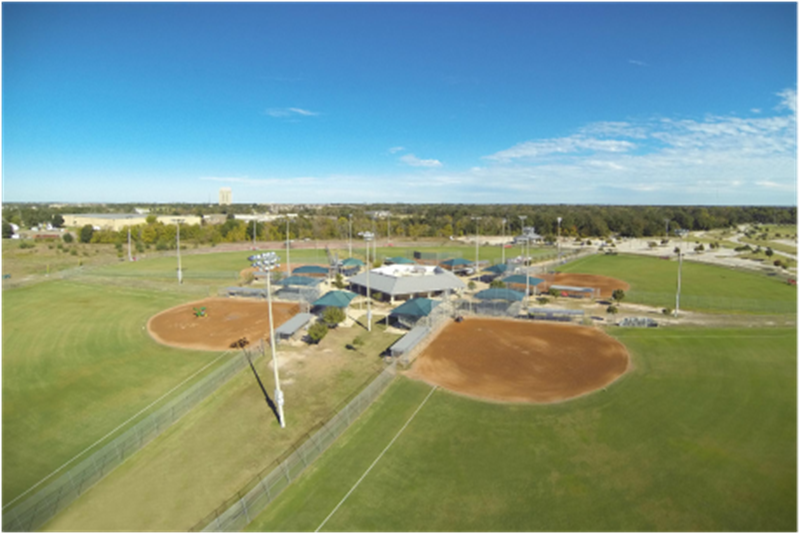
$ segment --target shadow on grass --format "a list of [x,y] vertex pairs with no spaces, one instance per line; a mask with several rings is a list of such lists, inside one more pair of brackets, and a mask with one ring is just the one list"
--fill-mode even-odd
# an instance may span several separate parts
[[272,411],[278,423],[280,423],[280,418],[278,412],[277,407],[274,402],[269,395],[263,384],[257,371],[252,361],[249,351],[243,350],[244,355],[247,359],[251,369],[260,387],[265,398],[266,402],[268,406]]

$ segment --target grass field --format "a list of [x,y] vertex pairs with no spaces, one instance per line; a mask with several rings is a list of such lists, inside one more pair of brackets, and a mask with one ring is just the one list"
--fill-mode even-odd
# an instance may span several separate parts
[[[235,493],[313,427],[329,418],[336,406],[355,393],[384,366],[379,354],[399,337],[378,326],[368,335],[364,334],[365,343],[357,352],[345,350],[343,346],[365,331],[360,327],[334,329],[305,357],[297,358],[302,348],[281,346],[282,388],[285,394],[287,427],[281,430],[251,369],[244,370],[146,448],[125,463],[46,525],[46,530],[65,531],[186,531]],[[269,359],[256,360],[256,367],[268,396],[273,397],[274,385]]]
[[[672,329],[614,331],[633,353],[633,369],[608,389],[574,401],[552,405],[506,405],[480,402],[437,390],[393,444],[322,528],[327,531],[795,531],[797,527],[797,429],[796,330],[783,329],[723,330],[676,328]],[[432,389],[427,385],[400,378],[363,417],[296,482],[249,525],[252,531],[313,531],[319,527],[396,435]]]
[[160,346],[150,339],[143,326],[152,314],[179,303],[181,298],[172,295],[139,290],[101,287],[62,281],[3,291],[3,502],[7,503],[140,410],[220,355],[212,352],[182,351]]
[[[797,288],[762,275],[703,264],[684,261],[682,275],[681,309],[723,313],[796,313]],[[595,274],[614,277],[627,282],[632,286],[625,301],[661,307],[674,308],[678,266],[675,261],[667,261],[643,256],[625,255],[610,256],[604,255],[593,255],[562,266],[560,270],[564,272]]]

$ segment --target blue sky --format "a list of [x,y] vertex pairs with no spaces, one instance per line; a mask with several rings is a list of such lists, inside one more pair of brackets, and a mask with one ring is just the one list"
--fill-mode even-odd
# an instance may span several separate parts
[[235,202],[413,202],[796,205],[797,6],[793,3],[557,4],[194,4],[2,3],[3,201],[170,202],[216,202],[218,187],[231,186]]

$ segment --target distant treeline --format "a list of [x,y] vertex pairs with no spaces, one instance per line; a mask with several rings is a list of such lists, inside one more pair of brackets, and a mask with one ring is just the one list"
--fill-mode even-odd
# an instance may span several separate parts
[[[234,214],[273,213],[289,213],[298,214],[289,223],[289,239],[346,239],[352,230],[353,239],[362,231],[375,231],[380,239],[385,239],[389,230],[393,238],[441,237],[473,235],[478,232],[482,235],[518,235],[522,226],[534,226],[538,233],[548,238],[556,235],[560,216],[562,236],[587,237],[618,235],[628,237],[664,236],[667,232],[673,234],[676,229],[709,230],[749,223],[772,224],[796,224],[796,207],[688,206],[517,205],[400,204],[297,206],[238,204],[227,206],[211,206],[204,204],[142,205],[110,204],[78,207],[73,206],[53,207],[42,204],[7,204],[3,205],[3,220],[26,228],[59,220],[58,215],[68,213],[132,213],[134,207],[151,209],[151,214],[200,215],[225,212],[229,219],[223,224],[181,225],[181,238],[188,243],[213,243],[252,240],[253,224],[233,219]],[[132,228],[132,238],[141,244],[170,248],[174,247],[175,229],[150,218],[148,224]],[[257,240],[280,241],[286,239],[286,220],[281,218],[270,222],[257,223]],[[104,230],[92,232],[91,242],[119,243],[127,240],[127,231],[117,232]]]

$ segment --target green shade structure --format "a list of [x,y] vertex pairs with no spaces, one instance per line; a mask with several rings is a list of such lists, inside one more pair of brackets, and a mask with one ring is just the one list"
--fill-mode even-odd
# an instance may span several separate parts
[[505,273],[510,268],[506,263],[499,264],[493,265],[483,270],[493,273],[497,275],[501,275]]
[[422,297],[418,297],[407,301],[393,310],[390,314],[391,316],[403,315],[415,317],[425,317],[429,315],[433,309],[441,303],[440,301],[430,299]]
[[355,258],[348,258],[342,261],[341,260],[341,265],[345,267],[364,266],[365,264],[362,260]]
[[479,292],[475,294],[475,297],[481,300],[495,300],[518,301],[522,301],[524,297],[524,293],[504,288],[491,288]]
[[321,266],[313,265],[307,265],[296,268],[292,272],[293,275],[300,274],[321,274],[325,275],[329,273],[329,269]]
[[461,258],[456,258],[441,262],[441,265],[446,266],[452,268],[466,266],[471,266],[474,262]]
[[392,264],[414,264],[416,263],[412,260],[404,257],[391,257],[386,259],[386,262]]
[[283,286],[312,286],[320,284],[323,281],[320,279],[303,276],[290,276],[277,283]]
[[[507,284],[517,284],[526,285],[526,275],[511,275],[501,280]],[[545,281],[543,279],[532,277],[528,277],[528,284],[533,287]]]
[[357,294],[349,291],[334,290],[327,293],[312,303],[312,306],[333,307],[343,308],[347,307],[354,298],[358,296]]

